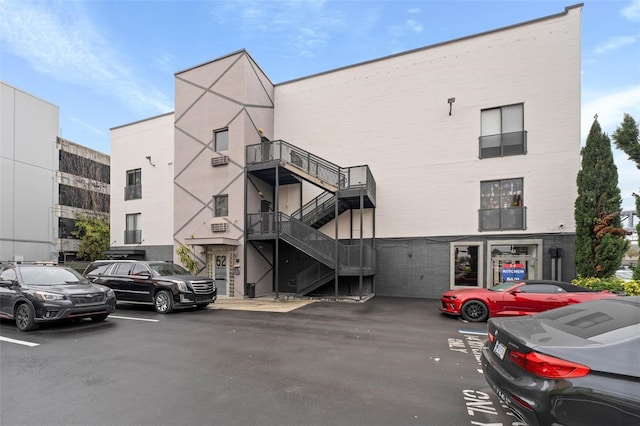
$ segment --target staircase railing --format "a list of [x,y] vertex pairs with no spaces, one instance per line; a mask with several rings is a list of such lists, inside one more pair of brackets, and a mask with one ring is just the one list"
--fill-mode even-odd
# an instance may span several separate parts
[[345,254],[345,248],[341,243],[337,243],[338,249],[338,253],[336,253],[336,241],[332,238],[299,220],[291,217],[283,213],[279,213],[280,221],[280,235],[301,250],[329,266],[334,267],[336,262],[336,255],[341,259],[340,254]]
[[321,263],[317,263],[296,274],[296,294],[305,294],[325,284],[334,278],[335,274],[333,269]]
[[275,140],[246,146],[246,164],[254,164],[276,160],[284,161],[294,166],[300,170],[320,180],[338,188],[344,184],[345,178],[339,166],[309,152],[281,140]]

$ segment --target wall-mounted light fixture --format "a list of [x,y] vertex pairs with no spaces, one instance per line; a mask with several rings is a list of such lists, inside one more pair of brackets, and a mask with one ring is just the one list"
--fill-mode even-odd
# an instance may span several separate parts
[[450,107],[449,114],[451,117],[452,113],[452,105],[455,101],[455,98],[449,98],[448,101],[447,101]]
[[155,167],[155,165],[153,162],[152,164],[151,157],[152,156],[146,156],[146,158],[151,166]]

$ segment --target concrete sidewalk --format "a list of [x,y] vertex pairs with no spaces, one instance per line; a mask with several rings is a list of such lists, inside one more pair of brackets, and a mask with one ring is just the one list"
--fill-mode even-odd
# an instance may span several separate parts
[[276,312],[287,313],[317,301],[315,300],[277,300],[273,298],[266,297],[262,298],[239,298],[222,296],[218,296],[216,302],[208,306],[208,309],[219,310],[238,310],[249,311]]

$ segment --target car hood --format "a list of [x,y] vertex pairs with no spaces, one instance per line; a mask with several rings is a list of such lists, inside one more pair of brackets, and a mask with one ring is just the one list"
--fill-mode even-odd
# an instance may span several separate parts
[[469,289],[462,289],[450,290],[444,293],[443,292],[443,296],[457,296],[455,297],[461,296],[480,295],[484,295],[496,293],[487,289],[479,289],[471,288]]
[[33,291],[44,291],[61,294],[69,296],[74,295],[80,295],[100,293],[104,293],[109,290],[107,287],[95,284],[62,284],[58,285],[30,285],[24,286]]
[[187,275],[163,275],[156,278],[163,280],[169,281],[171,280],[194,281],[212,281],[214,280],[208,277],[199,276]]

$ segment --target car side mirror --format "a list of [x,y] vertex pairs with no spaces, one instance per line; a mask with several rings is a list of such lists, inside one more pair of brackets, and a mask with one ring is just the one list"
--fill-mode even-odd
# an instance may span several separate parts
[[510,294],[515,295],[521,293],[521,291],[520,290],[516,288],[517,289],[513,289],[509,291]]
[[1,280],[0,282],[0,286],[9,288],[15,285],[16,282],[11,280]]

